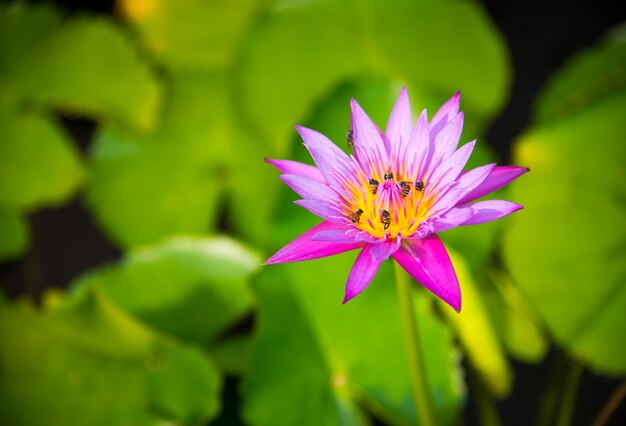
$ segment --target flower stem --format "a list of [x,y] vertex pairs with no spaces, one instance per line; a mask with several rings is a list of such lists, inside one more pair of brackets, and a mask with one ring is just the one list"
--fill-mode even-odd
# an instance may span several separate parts
[[561,393],[561,388],[566,374],[565,357],[560,353],[554,353],[550,364],[549,375],[546,385],[544,389],[538,416],[535,426],[550,426],[554,424],[555,416]]
[[411,290],[411,284],[405,271],[397,264],[395,264],[395,273],[402,319],[406,352],[408,358],[409,370],[416,412],[420,426],[435,426],[436,424],[432,400],[427,382],[425,373],[424,362],[420,348],[417,325],[417,318],[415,314]]
[[473,392],[478,413],[480,424],[484,426],[500,426],[501,424],[497,408],[492,397],[477,377],[475,372],[471,372],[468,376],[468,383]]
[[568,426],[571,424],[571,420],[574,410],[578,387],[583,370],[582,364],[576,361],[572,361],[571,365],[570,365],[565,379],[563,393],[561,403],[561,409],[557,416],[555,425],[560,426]]

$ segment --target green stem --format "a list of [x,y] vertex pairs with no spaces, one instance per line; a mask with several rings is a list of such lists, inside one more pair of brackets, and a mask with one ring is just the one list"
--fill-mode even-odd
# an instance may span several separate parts
[[420,348],[418,336],[417,321],[413,305],[413,297],[411,293],[411,284],[405,271],[397,264],[395,264],[395,273],[402,319],[405,344],[409,367],[410,378],[413,391],[414,402],[418,419],[421,426],[436,426],[435,415],[431,397],[426,379],[423,357]]
[[566,426],[570,425],[577,394],[579,384],[583,369],[582,364],[573,360],[565,379],[563,393],[561,401],[561,409],[557,415],[555,426]]
[[550,426],[554,424],[554,419],[562,389],[562,384],[566,373],[565,368],[565,358],[559,353],[555,353],[551,362],[550,373],[547,383],[544,389],[538,416],[536,426]]
[[493,399],[484,386],[475,376],[475,373],[471,373],[468,378],[471,388],[473,392],[481,425],[486,426],[499,426],[501,425],[498,411]]

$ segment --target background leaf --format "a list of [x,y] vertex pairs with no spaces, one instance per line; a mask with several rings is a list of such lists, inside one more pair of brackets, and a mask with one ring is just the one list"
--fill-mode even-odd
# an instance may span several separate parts
[[85,171],[82,159],[76,149],[68,143],[64,134],[55,123],[33,114],[26,115],[10,114],[0,112],[0,137],[4,140],[0,144],[0,206],[16,210],[30,210],[45,204],[60,204],[75,193],[85,176]]
[[626,33],[626,29],[622,27],[614,30],[601,45],[578,54],[573,63],[561,70],[553,78],[538,98],[535,117],[537,124],[548,124],[552,121],[567,118],[609,95],[613,92],[626,89],[625,68],[626,44],[623,39]]
[[[244,387],[244,417],[253,424],[363,424],[361,407],[394,424],[410,424],[415,421],[394,282],[389,261],[383,266],[366,292],[346,305],[341,304],[346,277],[355,253],[301,263],[268,267],[259,278],[258,287],[261,306],[258,334],[255,341],[250,369]],[[422,294],[418,302],[420,334],[425,354],[428,376],[441,424],[447,424],[455,417],[463,396],[458,367],[458,358],[454,350],[449,330],[432,315],[427,297]]]
[[122,307],[147,324],[184,340],[199,344],[206,344],[248,313],[254,301],[248,286],[248,280],[258,267],[260,260],[255,254],[238,243],[225,237],[207,238],[179,237],[166,240],[160,244],[133,251],[120,263],[86,275],[74,285],[80,290],[95,288],[104,292]]
[[[626,107],[626,91],[621,89],[595,99],[581,110],[559,121],[534,125],[516,142],[516,162],[530,166],[532,170],[523,184],[514,184],[511,188],[511,195],[527,207],[523,213],[514,217],[505,241],[505,258],[516,282],[537,308],[557,341],[597,371],[607,374],[626,374],[626,355],[621,349],[626,343],[621,327],[626,301],[624,282],[626,275],[626,226],[623,219],[626,215],[626,175],[623,165],[626,158],[626,126],[622,115]],[[615,68],[615,59],[609,47],[600,47],[594,59],[588,54],[573,60],[564,72],[568,87],[571,81],[581,82],[589,74],[589,62],[611,74]],[[553,83],[546,93],[554,93],[564,87],[566,83]],[[621,55],[622,69],[626,69],[625,57]],[[593,75],[600,74],[596,68]]]
[[64,20],[62,14],[50,6],[34,6],[16,3],[0,6],[0,137],[0,206],[14,210],[32,210],[45,205],[62,203],[74,193],[82,183],[85,173],[82,160],[63,132],[43,114],[46,110],[55,109],[68,113],[100,119],[114,119],[129,126],[144,130],[154,124],[160,92],[154,77],[119,28],[109,20],[97,18],[76,18]]
[[88,204],[101,225],[115,242],[124,247],[149,243],[176,233],[207,233],[215,228],[220,205],[219,199],[228,177],[221,165],[228,156],[232,131],[231,124],[232,120],[224,77],[192,73],[177,76],[172,79],[171,94],[162,125],[156,132],[143,136],[115,127],[107,127],[98,134],[93,151],[93,178],[87,194]]
[[12,212],[0,210],[0,234],[3,238],[0,238],[0,261],[12,260],[20,257],[26,250],[30,243],[30,233],[28,229],[26,221],[18,214]]
[[[398,1],[392,3],[373,0],[354,6],[348,2],[310,2],[296,6],[291,3],[279,2],[268,18],[255,28],[248,41],[242,67],[241,82],[245,110],[267,139],[274,141],[275,154],[284,155],[294,124],[303,122],[317,102],[326,97],[334,88],[351,79],[373,75],[405,83],[419,104],[433,109],[458,90],[463,90],[467,109],[471,111],[479,122],[488,117],[502,104],[508,84],[509,72],[503,44],[475,3]],[[477,72],[464,72],[468,67]]]
[[0,34],[0,55],[4,57],[0,62],[4,72],[0,73],[0,84],[4,89],[18,94],[17,101],[58,108],[72,114],[100,119],[112,119],[144,131],[154,125],[159,101],[159,88],[154,77],[120,28],[107,19],[82,17],[62,22],[60,13],[47,6],[28,6],[16,4],[0,7],[0,14],[4,29]]
[[118,5],[123,16],[137,26],[142,35],[142,40],[153,54],[171,69],[206,69],[211,70],[228,68],[236,58],[239,46],[259,7],[265,1],[255,0],[215,0],[208,2],[201,0],[181,0],[174,2],[162,0],[148,0],[140,2],[129,0],[120,0]]
[[457,313],[447,308],[444,302],[439,301],[443,311],[446,315],[450,324],[454,327],[465,350],[469,360],[486,384],[489,390],[496,396],[503,397],[509,393],[512,385],[512,375],[511,368],[504,354],[488,312],[486,308],[481,290],[474,281],[469,268],[462,257],[449,249],[450,256],[462,290],[463,304],[462,311]]
[[0,309],[0,369],[3,379],[0,383],[0,418],[3,424],[38,425],[43,423],[71,425],[115,425],[129,422],[148,425],[171,421],[183,423],[195,423],[208,420],[216,414],[219,405],[217,399],[220,381],[211,363],[197,350],[172,341],[136,322],[100,293],[86,293],[83,299],[72,305],[64,305],[39,313],[26,303]]

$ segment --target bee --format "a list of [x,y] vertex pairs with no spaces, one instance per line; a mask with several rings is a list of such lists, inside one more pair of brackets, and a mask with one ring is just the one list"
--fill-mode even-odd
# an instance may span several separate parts
[[379,181],[373,178],[369,180],[369,187],[373,195],[375,195],[377,192],[379,185]]
[[424,187],[424,184],[422,180],[415,182],[415,190],[420,191],[422,191]]
[[382,210],[381,213],[382,218],[381,223],[385,224],[384,225],[384,229],[386,230],[390,226],[391,218],[390,213],[386,210]]
[[393,180],[393,174],[392,172],[388,172],[384,174],[384,179],[387,180]]
[[351,128],[349,128],[346,134],[346,140],[349,147],[354,148],[353,131]]
[[406,197],[409,193],[411,188],[409,183],[405,181],[401,181],[400,184],[401,190],[403,197]]
[[363,210],[359,208],[359,209],[354,212],[350,214],[350,218],[352,223],[356,223],[359,222],[360,218],[363,213]]

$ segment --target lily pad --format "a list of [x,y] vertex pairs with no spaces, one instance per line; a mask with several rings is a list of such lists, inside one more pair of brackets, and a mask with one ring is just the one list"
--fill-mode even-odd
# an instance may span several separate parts
[[15,3],[10,5],[0,5],[0,91],[2,95],[0,106],[0,206],[14,210],[31,210],[45,205],[62,203],[72,196],[81,184],[85,174],[82,160],[66,135],[43,113],[52,109],[76,116],[86,116],[100,120],[114,120],[138,130],[145,130],[154,124],[160,95],[158,85],[151,71],[139,57],[134,47],[120,28],[107,19],[86,17],[65,19],[61,13],[51,6]]
[[177,233],[207,233],[215,229],[221,205],[220,198],[229,176],[221,166],[230,157],[232,137],[232,110],[228,96],[226,77],[199,73],[172,76],[171,96],[164,115],[162,125],[156,132],[144,136],[113,126],[102,129],[97,135],[93,152],[93,169],[91,183],[87,193],[87,202],[102,227],[119,246],[126,247],[149,243]]
[[482,294],[483,298],[493,319],[492,323],[506,352],[516,359],[526,363],[538,363],[543,360],[549,348],[549,343],[540,316],[511,280],[510,276],[502,271],[495,271],[490,274],[491,281],[495,290]]
[[485,120],[501,106],[508,86],[509,74],[504,44],[478,5],[470,2],[419,2],[406,0],[394,2],[374,1],[360,3],[357,7],[346,1],[277,2],[273,11],[254,28],[247,40],[241,75],[242,99],[246,111],[267,139],[273,141],[274,154],[285,155],[294,123],[302,123],[315,105],[345,81],[375,75],[406,84],[412,93],[420,93],[432,102],[428,107],[439,105],[458,90],[463,90],[467,107],[478,120]]
[[135,48],[119,26],[104,18],[84,17],[65,19],[60,12],[49,6],[38,6],[17,3],[0,6],[0,71],[0,85],[2,91],[10,94],[8,102],[57,108],[68,113],[100,119],[112,119],[138,129],[145,130],[153,126],[157,116],[160,93],[159,87],[152,72],[139,56]]
[[0,262],[15,259],[22,255],[30,243],[30,233],[26,221],[18,214],[12,212],[0,210],[0,234],[2,237],[0,240]]
[[[622,117],[626,107],[626,91],[623,86],[592,100],[558,120],[541,122],[530,128],[515,144],[516,163],[530,166],[532,171],[523,181],[514,183],[511,188],[511,196],[526,207],[524,213],[514,216],[505,238],[505,258],[515,281],[536,307],[559,344],[600,373],[618,375],[626,374],[626,335],[622,332],[623,314],[626,310],[626,223],[626,173],[624,167],[626,156],[626,123]],[[563,83],[557,78],[545,92],[563,94],[590,76],[599,77],[604,70],[608,76],[614,72],[617,58],[612,55],[618,47],[602,46],[595,53],[576,58],[563,72]],[[537,107],[550,109],[551,96],[546,95],[546,102]],[[625,55],[620,57],[622,74],[626,66]],[[589,63],[593,64],[594,72],[589,72]]]
[[60,128],[53,122],[34,114],[4,113],[0,110],[0,131],[2,142],[0,146],[0,206],[14,210],[34,209],[44,204],[60,204],[74,194],[83,181],[85,173],[83,162],[78,152],[67,140]]
[[278,196],[283,185],[277,177],[276,169],[261,160],[269,155],[264,147],[268,143],[263,143],[260,135],[250,129],[235,128],[232,144],[237,149],[226,166],[230,178],[226,197],[229,227],[245,240],[260,246],[267,247],[275,237],[272,222],[281,221],[282,215],[278,215],[275,210]]
[[91,292],[75,304],[65,304],[39,312],[25,302],[0,308],[0,369],[3,379],[0,383],[0,421],[4,424],[34,425],[49,424],[78,425],[117,425],[129,422],[136,424],[155,425],[171,422],[186,424],[197,424],[213,418],[219,409],[220,378],[209,360],[199,350],[171,340],[135,321],[99,292]]
[[150,326],[187,341],[202,344],[206,344],[248,313],[253,303],[252,295],[247,282],[260,264],[258,256],[233,240],[225,237],[206,238],[192,237],[176,237],[156,245],[131,251],[120,263],[88,274],[77,282],[79,295],[83,289],[96,288],[110,296],[116,303]]
[[463,301],[463,307],[461,312],[457,313],[448,309],[442,301],[443,311],[455,329],[471,363],[494,395],[501,397],[505,396],[509,393],[512,383],[512,373],[511,368],[505,356],[481,293],[479,286],[475,283],[469,268],[464,259],[452,251],[448,251],[461,285]]
[[216,70],[228,68],[236,58],[241,41],[263,2],[259,0],[222,0],[207,2],[203,0],[181,0],[173,2],[160,0],[147,0],[139,2],[131,0],[125,0],[117,2],[122,16],[136,25],[141,33],[143,42],[150,51],[171,69],[181,70],[198,69]]
[[626,44],[624,40],[626,33],[626,26],[611,33],[603,43],[595,48],[580,53],[571,65],[566,67],[553,77],[538,99],[535,118],[538,123],[548,124],[552,121],[566,118],[586,108],[597,101],[601,101],[615,91],[626,89]]
[[[274,425],[365,424],[366,413],[370,412],[394,424],[413,424],[415,420],[402,335],[402,328],[390,261],[384,264],[372,283],[362,295],[345,305],[341,303],[345,280],[355,253],[296,264],[269,267],[260,275],[257,287],[260,299],[260,323],[254,343],[251,364],[244,386],[244,417],[254,425]],[[430,299],[420,294],[417,306],[421,344],[425,354],[427,377],[441,424],[450,423],[458,413],[463,397],[458,359],[450,332],[431,312]]]

